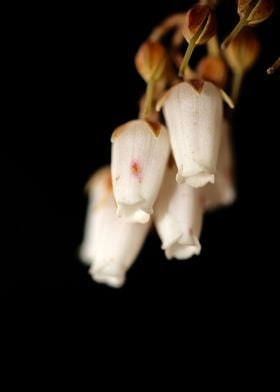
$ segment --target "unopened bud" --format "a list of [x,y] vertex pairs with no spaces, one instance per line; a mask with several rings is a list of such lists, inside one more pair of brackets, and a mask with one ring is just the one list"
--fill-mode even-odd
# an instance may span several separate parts
[[243,73],[252,67],[256,60],[259,54],[260,50],[260,44],[256,36],[252,30],[248,28],[239,33],[231,42],[229,46],[226,50],[226,57],[229,64],[233,71]]
[[[273,13],[274,7],[274,1],[272,0],[259,0],[249,15],[247,19],[247,25],[254,25],[259,23],[265,20]],[[246,10],[248,6],[252,1],[253,0],[239,0],[238,3],[238,13],[241,19],[242,18],[243,18],[246,12]]]
[[222,43],[222,49],[226,49],[230,43],[242,30],[245,26],[258,24],[268,18],[272,13],[274,9],[274,0],[238,0],[238,13],[240,17],[240,21],[238,23],[231,32]]
[[212,10],[208,6],[204,5],[198,5],[200,4],[194,6],[187,12],[186,16],[186,20],[182,31],[183,35],[189,44],[195,35],[197,35],[196,41],[196,45],[203,44],[207,42],[216,32],[216,22],[214,14]]
[[207,56],[202,58],[197,66],[197,70],[198,76],[204,80],[209,81],[221,88],[225,88],[224,87],[227,81],[228,70],[226,64],[222,58],[215,56]]
[[214,14],[212,10],[208,6],[199,4],[194,6],[187,12],[186,19],[185,23],[182,30],[183,35],[189,44],[180,68],[179,72],[179,76],[184,76],[185,70],[187,67],[192,54],[194,49],[196,45],[200,45],[205,43],[216,34],[216,22]]
[[135,63],[137,70],[143,79],[147,82],[154,80],[158,80],[161,76],[163,72],[165,66],[166,60],[166,55],[164,47],[160,43],[156,42],[151,42],[147,41],[142,44],[139,49],[136,55],[135,59]]

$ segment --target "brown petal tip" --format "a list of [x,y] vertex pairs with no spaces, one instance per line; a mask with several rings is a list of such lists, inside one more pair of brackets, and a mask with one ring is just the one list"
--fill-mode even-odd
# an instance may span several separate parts
[[204,83],[204,81],[200,79],[191,79],[193,80],[188,80],[187,83],[199,94],[201,93]]
[[161,125],[160,123],[155,121],[145,120],[154,136],[157,137],[160,135]]
[[113,132],[111,136],[111,142],[113,143],[116,139],[121,134],[126,130],[128,123],[126,123],[116,128]]

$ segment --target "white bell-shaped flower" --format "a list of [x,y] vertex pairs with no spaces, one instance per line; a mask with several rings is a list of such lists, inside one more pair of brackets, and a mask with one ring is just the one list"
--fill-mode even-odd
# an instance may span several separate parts
[[222,137],[218,160],[217,167],[217,171],[216,175],[215,184],[208,184],[203,188],[201,190],[204,196],[205,204],[206,209],[211,210],[220,207],[229,205],[233,203],[236,197],[236,192],[233,173],[234,171],[234,159],[229,122],[225,118],[222,124]]
[[173,87],[167,92],[162,100],[164,116],[169,130],[172,149],[178,170],[176,178],[179,184],[185,182],[193,187],[201,187],[205,185],[209,182],[214,184],[216,168],[221,136],[221,127],[223,106],[222,99],[219,89],[213,84],[205,81],[194,80],[192,81],[179,83]]
[[112,171],[113,191],[117,206],[117,212],[118,216],[124,218],[126,221],[144,223],[148,222],[153,211],[153,206],[161,185],[170,149],[168,135],[165,127],[159,123],[155,123],[144,120],[135,120],[127,123],[115,130],[112,136]]
[[162,242],[162,248],[165,252],[167,258],[187,259],[194,255],[200,254],[201,246],[199,241],[202,225],[203,210],[199,190],[195,189],[187,184],[178,184],[175,179],[176,168],[174,163],[172,168],[168,167],[164,179],[159,196],[155,204],[154,220],[156,228]]
[[116,206],[113,198],[110,167],[100,170],[88,183],[89,199],[84,238],[80,251],[80,256],[83,261],[90,266],[90,274],[95,281],[106,284],[113,287],[119,287],[123,285],[125,281],[125,276],[127,271],[133,263],[137,256],[141,248],[150,227],[149,223],[145,224],[129,223],[117,217],[116,212]]

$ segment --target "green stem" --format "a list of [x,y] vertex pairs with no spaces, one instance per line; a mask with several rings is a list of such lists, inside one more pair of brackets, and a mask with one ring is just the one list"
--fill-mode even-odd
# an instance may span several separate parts
[[244,75],[244,73],[240,71],[236,72],[236,70],[233,75],[232,88],[231,93],[231,97],[234,103],[235,105],[237,101],[239,96],[243,79]]
[[190,42],[185,53],[184,57],[179,70],[179,76],[181,77],[185,76],[184,75],[185,70],[188,65],[190,59],[196,45],[196,36],[194,35],[190,41]]
[[214,35],[207,43],[207,50],[209,55],[215,57],[219,57],[220,55],[220,49],[217,37],[217,35]]
[[153,98],[154,82],[152,79],[148,81],[147,84],[146,92],[144,110],[144,117],[147,117],[149,114],[151,110]]
[[226,38],[223,42],[221,46],[222,48],[222,50],[224,50],[228,47],[230,43],[246,25],[248,23],[248,19],[251,13],[255,7],[259,0],[252,0],[248,5],[243,16],[238,23],[231,32]]

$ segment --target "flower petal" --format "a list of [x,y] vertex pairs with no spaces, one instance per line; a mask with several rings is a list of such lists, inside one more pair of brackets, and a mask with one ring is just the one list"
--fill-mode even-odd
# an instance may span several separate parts
[[91,181],[91,185],[89,196],[89,205],[87,215],[87,221],[85,231],[84,240],[81,246],[80,255],[81,259],[91,266],[90,273],[94,280],[101,283],[105,283],[113,287],[119,287],[124,284],[126,273],[136,258],[141,248],[150,227],[149,224],[128,223],[123,220],[118,218],[116,214],[116,207],[112,192],[112,188],[108,189],[108,176],[111,180],[110,168],[107,168],[103,175],[98,177],[95,181]]
[[220,145],[222,113],[222,99],[218,89],[211,82],[204,82],[199,95],[190,84],[186,82],[182,82],[173,87],[169,92],[164,103],[163,111],[169,129],[171,144],[175,160],[178,168],[177,181],[181,183],[185,182],[193,187],[201,187],[210,182],[214,183],[218,153]]
[[217,171],[215,184],[207,184],[205,188],[202,189],[202,193],[204,196],[207,210],[215,209],[222,206],[226,206],[231,204],[235,201],[236,197],[236,191],[234,181],[234,161],[231,138],[230,131],[230,126],[227,120],[224,119],[222,126],[222,138],[217,167]]
[[114,132],[112,148],[112,168],[113,190],[118,209],[118,215],[129,222],[133,222],[146,223],[153,212],[153,205],[159,191],[170,149],[169,144],[168,135],[165,127],[159,124],[150,123],[144,120],[136,120],[128,123],[121,127],[121,131]]
[[200,192],[186,184],[178,184],[175,180],[176,165],[166,170],[166,174],[163,183],[159,196],[155,204],[155,212],[154,217],[155,225],[162,242],[162,248],[165,252],[167,258],[185,259],[189,258],[194,254],[198,255],[201,250],[199,240],[202,224],[202,217],[203,213],[202,206],[200,202]]

